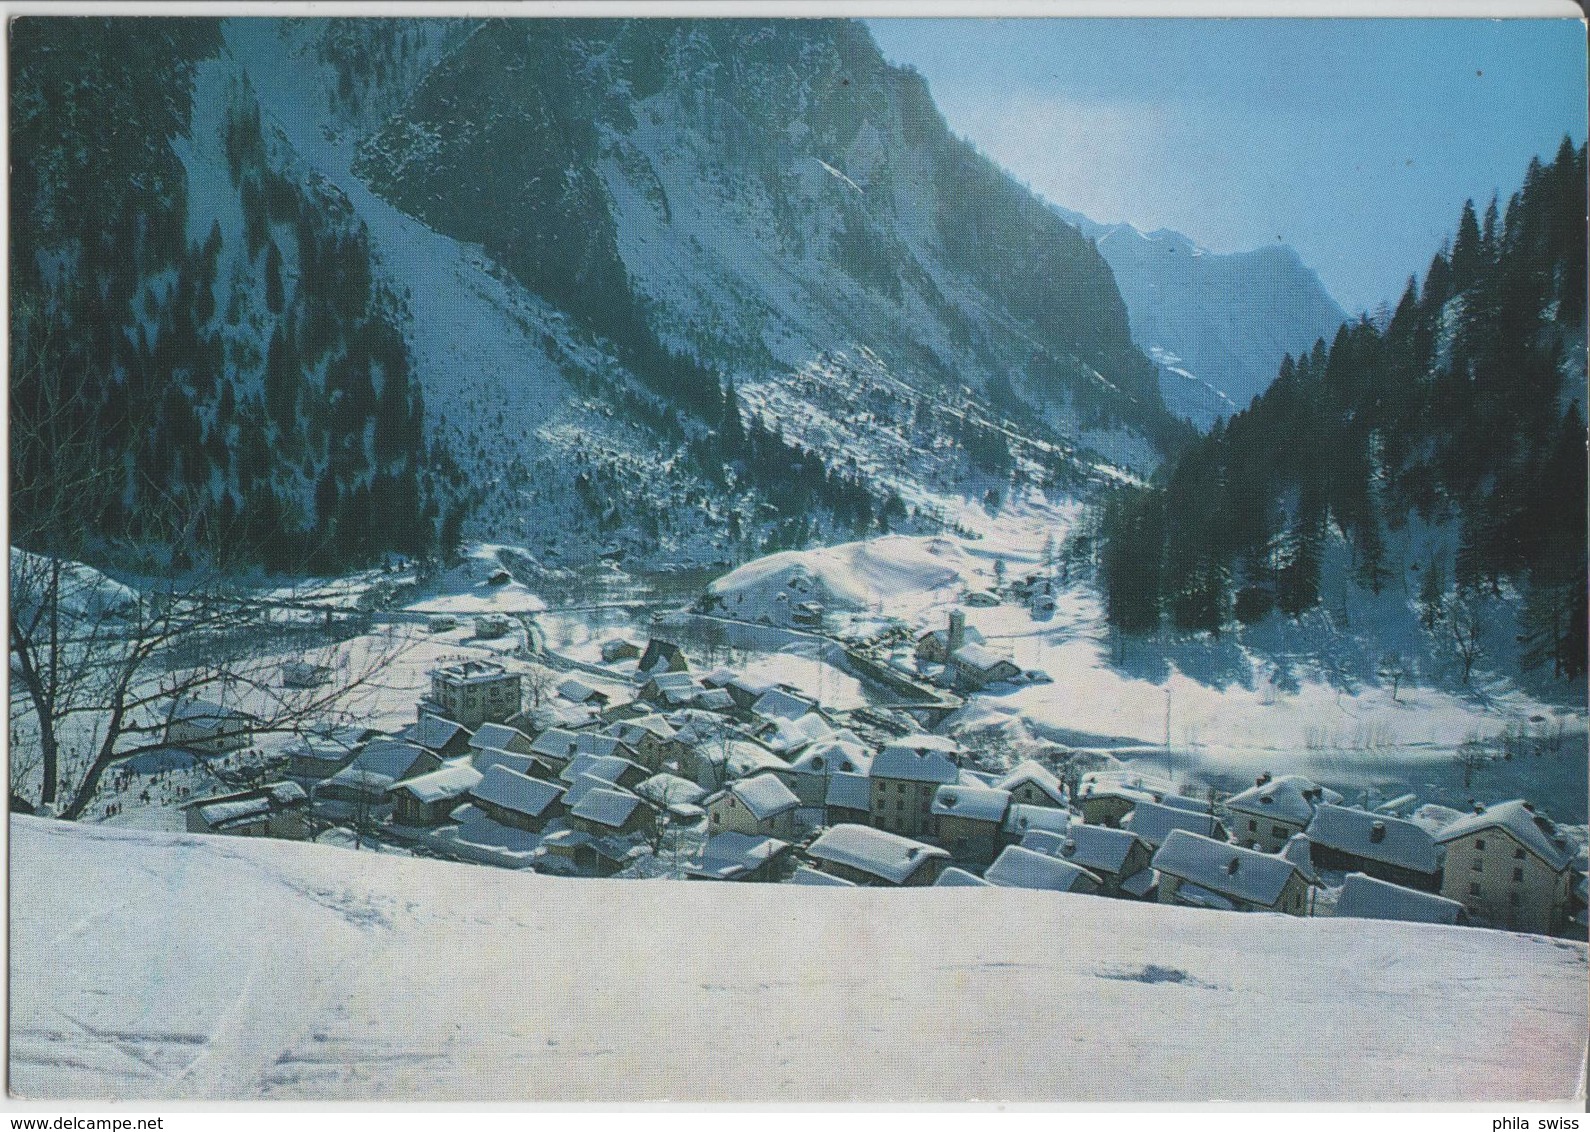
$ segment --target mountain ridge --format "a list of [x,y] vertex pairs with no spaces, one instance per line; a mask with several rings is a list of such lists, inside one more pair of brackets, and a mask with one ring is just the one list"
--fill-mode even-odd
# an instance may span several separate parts
[[1111,267],[1129,311],[1133,340],[1159,364],[1161,389],[1170,407],[1206,430],[1219,418],[1232,416],[1268,387],[1284,355],[1306,352],[1320,337],[1329,341],[1348,317],[1293,247],[1282,242],[1231,253],[1212,252],[1179,231],[1162,227],[1147,233],[1128,223],[1101,223],[1066,207],[1050,206],[1094,242]]

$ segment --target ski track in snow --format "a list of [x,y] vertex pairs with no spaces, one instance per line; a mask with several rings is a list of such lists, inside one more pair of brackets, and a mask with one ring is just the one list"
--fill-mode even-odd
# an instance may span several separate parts
[[[281,842],[86,830],[81,825],[12,819],[13,903],[34,913],[13,922],[11,1086],[23,1097],[133,1099],[954,1101],[959,1100],[1513,1100],[1567,1098],[1576,1090],[1586,1028],[1584,944],[1477,929],[1212,912],[1021,890],[861,890],[559,879]],[[116,930],[63,935],[58,923],[120,897]],[[748,941],[778,938],[776,955]]]

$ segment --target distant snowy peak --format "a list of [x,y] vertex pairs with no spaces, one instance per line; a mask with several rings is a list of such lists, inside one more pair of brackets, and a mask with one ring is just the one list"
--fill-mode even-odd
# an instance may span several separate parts
[[1347,317],[1292,246],[1278,243],[1239,253],[1219,253],[1206,249],[1182,233],[1163,228],[1147,233],[1128,223],[1104,224],[1073,211],[1052,205],[1056,213],[1094,242],[1113,272],[1128,309],[1134,342],[1159,364],[1162,393],[1169,408],[1204,428],[1244,407],[1273,380],[1283,356],[1308,350],[1319,337],[1329,341]]

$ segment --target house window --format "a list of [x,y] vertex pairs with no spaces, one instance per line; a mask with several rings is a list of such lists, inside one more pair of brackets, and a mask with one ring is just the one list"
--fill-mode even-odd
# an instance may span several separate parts
[[1475,850],[1483,852],[1485,849],[1485,840],[1481,838],[1475,840]]
[[1470,884],[1469,889],[1470,896],[1477,897],[1481,895],[1481,888],[1478,882]]
[[1517,906],[1521,903],[1521,898],[1519,893],[1515,891],[1509,893],[1509,901],[1510,905]]
[[1256,820],[1250,820],[1248,822],[1248,828],[1249,832],[1257,832],[1257,824]]
[[1479,872],[1483,872],[1483,861],[1477,858],[1472,861],[1471,866],[1472,871]]
[[1513,855],[1514,859],[1519,860],[1523,860],[1525,856],[1525,849],[1521,848],[1515,848]]
[[1284,827],[1276,825],[1272,825],[1272,836],[1279,838],[1285,838],[1287,833]]
[[714,812],[712,816],[712,820],[715,825],[721,823],[721,813]]
[[1512,871],[1512,879],[1515,883],[1519,883],[1523,881],[1523,872],[1522,868],[1514,868]]

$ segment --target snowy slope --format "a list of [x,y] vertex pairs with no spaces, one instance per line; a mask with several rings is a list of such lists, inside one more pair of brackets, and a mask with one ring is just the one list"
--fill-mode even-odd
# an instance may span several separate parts
[[560,879],[278,842],[110,831],[16,817],[12,822],[11,1088],[22,1097],[403,1100],[1245,1100],[1567,1100],[1579,1089],[1586,1023],[1584,945],[1475,929],[1215,913],[1015,889],[885,891]]
[[[280,21],[243,19],[222,24],[230,59],[249,76],[268,126],[279,131],[298,159],[340,189],[368,229],[373,269],[405,302],[409,316],[402,329],[427,404],[427,430],[444,444],[477,495],[469,529],[484,536],[516,537],[550,563],[590,561],[600,549],[638,537],[631,529],[607,535],[576,505],[571,484],[577,475],[601,468],[618,481],[609,494],[627,505],[630,525],[643,514],[662,517],[663,535],[647,544],[654,562],[723,561],[725,501],[705,497],[695,477],[679,470],[654,436],[615,416],[613,405],[572,389],[569,375],[589,380],[614,368],[610,357],[572,334],[565,316],[512,280],[478,248],[440,234],[376,196],[350,169],[359,141],[400,92],[387,89],[369,94],[363,116],[325,109],[335,74],[316,54],[323,26],[312,22],[284,26]],[[412,21],[405,26],[424,39],[414,56],[415,68],[451,43],[459,28],[445,21]]]
[[1160,366],[1162,392],[1169,407],[1205,429],[1217,418],[1238,412],[1273,381],[1284,354],[1306,352],[1320,336],[1330,342],[1346,315],[1292,248],[1282,245],[1229,254],[1211,252],[1180,233],[1163,228],[1147,234],[1128,224],[1106,225],[1059,207],[1055,210],[1093,240],[1113,271],[1128,309],[1134,341]]
[[[1353,590],[1349,632],[1321,610],[1295,621],[1279,616],[1211,638],[1198,634],[1115,641],[1094,582],[1082,566],[1058,590],[1054,614],[1036,617],[1019,601],[982,608],[963,606],[966,591],[992,587],[1000,560],[1013,580],[1041,567],[1046,539],[1065,541],[1077,511],[1026,498],[979,522],[973,536],[886,537],[756,559],[713,581],[707,590],[722,616],[781,625],[800,602],[821,601],[831,613],[856,610],[904,620],[914,631],[945,628],[949,611],[959,607],[992,648],[1010,654],[1021,668],[1045,671],[1053,681],[975,695],[947,726],[963,737],[994,731],[1020,743],[1104,748],[1163,767],[1169,759],[1179,779],[1238,790],[1261,771],[1305,773],[1342,791],[1381,790],[1386,798],[1412,790],[1427,800],[1463,807],[1473,798],[1537,797],[1567,820],[1583,820],[1586,716],[1582,703],[1556,702],[1493,672],[1477,675],[1470,687],[1459,683],[1442,640],[1423,633],[1403,585],[1388,586],[1380,596]],[[1489,763],[1467,783],[1454,754],[1466,740],[1481,739],[1500,752],[1507,731],[1553,739],[1539,754]],[[1379,672],[1382,656],[1394,650],[1406,658],[1411,673],[1395,692]],[[1394,562],[1416,561],[1401,542],[1418,534],[1404,529],[1391,542]],[[903,646],[895,661],[909,668],[914,662]]]

